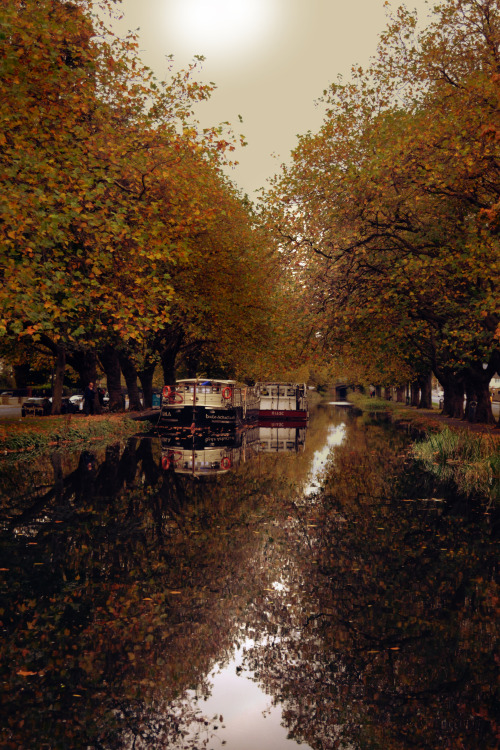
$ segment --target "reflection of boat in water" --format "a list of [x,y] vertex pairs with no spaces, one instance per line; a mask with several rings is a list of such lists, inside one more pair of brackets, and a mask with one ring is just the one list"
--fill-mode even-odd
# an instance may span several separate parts
[[260,399],[259,414],[259,420],[268,419],[276,420],[279,419],[308,421],[308,411],[307,388],[306,384],[259,382],[256,386]]
[[259,406],[258,394],[256,388],[239,384],[232,380],[223,380],[195,378],[191,379],[178,380],[175,386],[164,386],[162,394],[162,401],[159,422],[160,427],[171,425],[222,426],[235,426],[257,418]]
[[303,421],[283,421],[275,422],[266,420],[257,424],[237,429],[227,428],[184,426],[171,426],[167,428],[159,428],[162,456],[161,463],[163,470],[172,470],[176,473],[187,474],[198,477],[223,474],[256,457],[258,453],[299,452],[304,450],[307,426]]
[[162,454],[162,469],[167,470],[172,470],[177,473],[195,476],[212,476],[225,473],[250,459],[258,449],[258,426],[240,430],[215,430],[208,428],[177,428],[160,430]]
[[266,420],[259,423],[259,451],[268,453],[271,452],[300,452],[304,450],[305,444],[307,427],[303,421],[283,421],[277,422]]

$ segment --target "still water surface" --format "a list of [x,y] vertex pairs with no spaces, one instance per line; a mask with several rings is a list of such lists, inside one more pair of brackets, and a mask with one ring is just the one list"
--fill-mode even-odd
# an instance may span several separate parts
[[411,437],[389,424],[326,403],[313,410],[308,428],[255,429],[208,446],[195,436],[190,447],[177,436],[157,434],[102,448],[88,447],[81,452],[4,459],[0,467],[2,504],[0,616],[2,631],[2,748],[227,748],[231,750],[352,749],[459,748],[481,750],[498,747],[497,579],[498,517],[478,500],[460,497],[452,486],[441,485],[411,459]]

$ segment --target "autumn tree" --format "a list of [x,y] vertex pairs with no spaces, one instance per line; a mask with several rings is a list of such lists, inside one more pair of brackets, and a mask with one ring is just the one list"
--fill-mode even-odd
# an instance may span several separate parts
[[[2,255],[1,331],[4,336],[38,341],[58,356],[60,383],[66,358],[70,357],[85,381],[94,379],[98,353],[118,348],[124,355],[172,328],[172,310],[182,308],[182,292],[174,290],[172,278],[203,259],[203,254],[194,254],[195,245],[222,212],[206,193],[221,181],[220,166],[234,147],[224,127],[200,130],[193,119],[193,105],[208,97],[212,87],[199,85],[193,79],[194,65],[162,83],[140,64],[134,39],[114,39],[91,13],[90,2],[68,4],[56,0],[22,3],[13,1],[2,3],[2,26],[6,42],[2,50],[2,190],[8,198],[1,217]],[[229,288],[220,283],[218,296]]]
[[269,199],[278,207],[274,227],[291,254],[301,261],[309,274],[324,335],[332,350],[348,346],[367,362],[366,374],[371,374],[374,359],[385,360],[388,371],[413,372],[416,378],[432,367],[447,391],[460,380],[477,400],[482,420],[492,420],[487,388],[498,349],[498,311],[496,278],[499,260],[498,241],[490,215],[497,198],[496,173],[496,147],[487,123],[495,121],[497,49],[491,41],[500,34],[496,3],[459,0],[438,5],[433,21],[421,35],[415,35],[416,18],[400,8],[380,41],[379,53],[368,71],[354,70],[351,83],[334,85],[325,93],[326,115],[321,132],[301,137],[290,167],[278,178]]

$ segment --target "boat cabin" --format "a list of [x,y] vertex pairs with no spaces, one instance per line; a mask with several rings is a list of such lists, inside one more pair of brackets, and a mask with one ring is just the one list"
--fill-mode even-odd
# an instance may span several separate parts
[[260,398],[259,415],[259,419],[286,419],[307,420],[308,416],[307,384],[261,382],[256,385]]
[[162,401],[159,425],[176,423],[185,424],[199,424],[210,423],[223,425],[240,423],[248,419],[257,418],[258,414],[258,395],[255,388],[240,384],[233,380],[228,380],[201,378],[179,379],[174,386],[164,386],[162,393]]

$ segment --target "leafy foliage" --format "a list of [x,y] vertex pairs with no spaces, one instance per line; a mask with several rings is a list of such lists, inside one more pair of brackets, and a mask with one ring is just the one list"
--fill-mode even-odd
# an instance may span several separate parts
[[498,99],[497,46],[500,35],[500,18],[496,0],[450,0],[435,7],[432,23],[416,37],[416,17],[400,8],[382,36],[378,54],[367,71],[354,69],[352,82],[333,84],[325,93],[326,116],[320,133],[301,136],[290,167],[277,177],[269,196],[272,207],[270,220],[287,253],[302,268],[304,296],[317,315],[315,341],[326,357],[333,355],[352,371],[364,367],[364,379],[379,383],[404,382],[432,369],[444,383],[446,373],[465,377],[498,354],[500,312],[498,307],[499,245],[494,221],[498,191],[497,105]]
[[[72,4],[54,0],[19,2],[11,0],[2,4],[1,21],[4,42],[1,60],[1,190],[9,199],[3,206],[0,224],[1,256],[0,333],[17,341],[36,342],[54,352],[57,345],[68,353],[111,346],[122,349],[139,365],[160,359],[163,347],[175,348],[180,335],[184,347],[212,345],[216,357],[230,362],[240,371],[265,339],[273,303],[276,260],[264,235],[258,232],[251,209],[221,172],[235,146],[232,134],[225,124],[201,130],[193,116],[194,105],[208,98],[214,86],[195,82],[197,61],[186,71],[170,72],[170,79],[161,83],[139,61],[134,35],[120,41],[102,23],[104,11],[113,12],[113,1],[101,3],[99,16],[92,16],[93,5],[87,0]],[[238,347],[234,330],[240,330]]]

